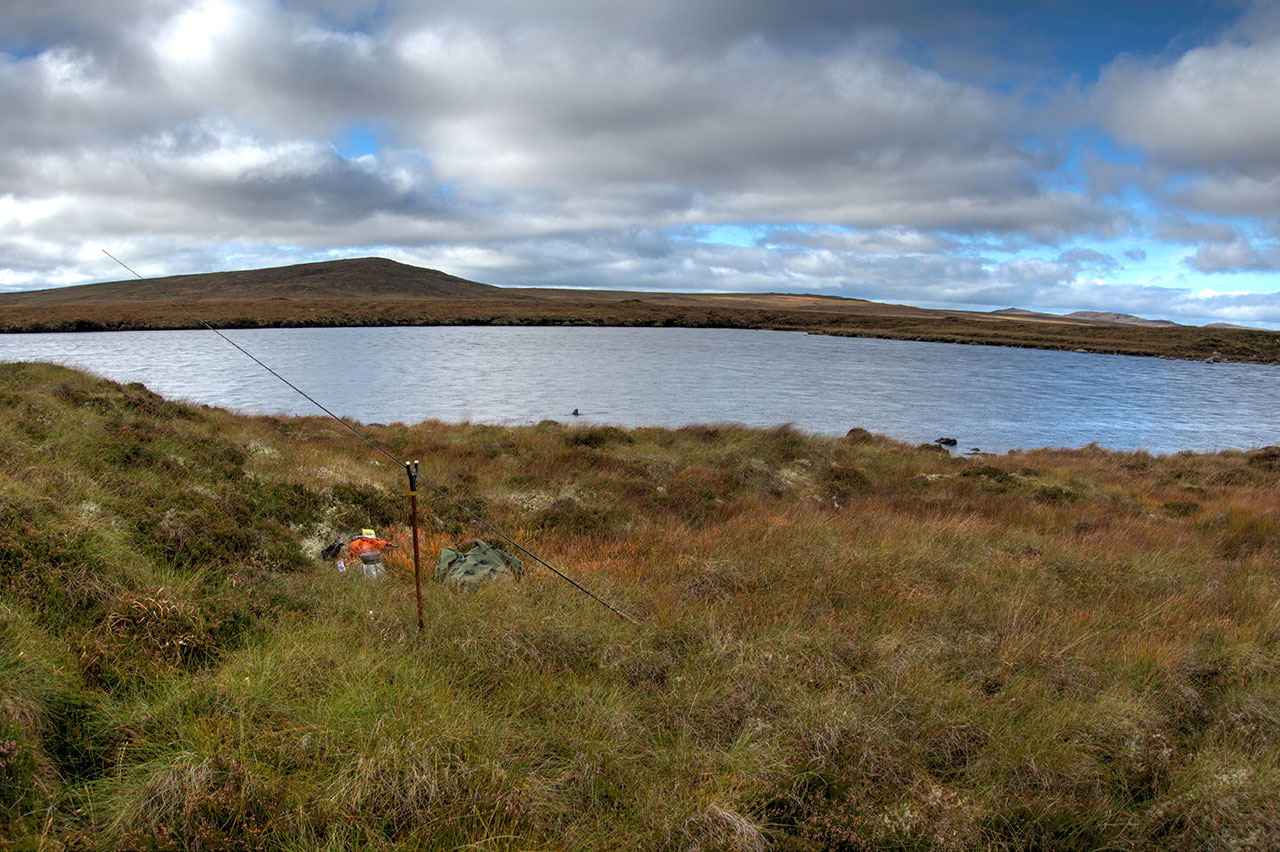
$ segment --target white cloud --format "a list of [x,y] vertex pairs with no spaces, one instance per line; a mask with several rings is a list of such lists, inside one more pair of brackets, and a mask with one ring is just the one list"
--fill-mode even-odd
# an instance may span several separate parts
[[424,104],[402,131],[427,151],[445,179],[469,187],[536,193],[543,207],[563,195],[578,210],[611,207],[610,199],[632,196],[638,203],[617,212],[645,222],[829,222],[858,227],[915,226],[961,230],[1037,230],[1061,233],[1106,226],[1110,216],[1082,195],[1041,191],[1031,175],[1047,163],[1014,140],[1004,117],[1010,111],[1000,98],[895,59],[874,43],[852,42],[836,54],[795,57],[759,40],[744,41],[690,61],[671,60],[657,47],[624,43],[569,46],[544,33],[493,34],[464,27],[414,32],[402,39],[399,50],[428,101],[455,79],[448,106]]
[[1176,243],[1209,241],[1214,242],[1230,242],[1240,237],[1236,228],[1230,224],[1218,221],[1208,221],[1190,220],[1183,216],[1167,215],[1152,223],[1154,235],[1159,240]]
[[[30,245],[119,240],[123,234],[167,235],[186,244],[223,240],[317,247],[503,241],[530,237],[586,239],[604,229],[656,228],[729,222],[834,224],[877,232],[881,250],[912,251],[947,245],[953,233],[999,232],[1039,239],[1124,227],[1118,216],[1079,193],[1044,191],[1034,177],[1052,161],[1021,143],[1010,124],[1008,99],[903,60],[879,31],[834,41],[817,51],[792,51],[770,35],[692,41],[675,53],[652,36],[659,19],[638,11],[647,24],[617,41],[581,40],[577,29],[463,10],[426,17],[368,6],[329,4],[337,19],[382,14],[377,31],[341,31],[303,10],[259,0],[206,0],[195,5],[144,4],[127,15],[82,18],[87,33],[61,29],[52,16],[25,22],[29,30],[59,33],[60,42],[29,58],[0,57],[0,88],[9,106],[0,119],[8,145],[0,155],[0,179],[13,204],[31,212],[59,199],[21,239]],[[395,147],[373,157],[345,161],[326,142],[357,121],[376,121]],[[785,30],[776,8],[762,3],[753,14]],[[688,16],[671,8],[664,11],[667,26]]]
[[1257,248],[1248,240],[1242,237],[1237,237],[1229,242],[1207,242],[1201,245],[1195,254],[1185,259],[1186,265],[1201,272],[1209,273],[1255,271],[1268,271],[1280,269],[1280,248],[1275,247]]
[[1172,190],[1169,195],[1171,201],[1180,207],[1210,215],[1230,217],[1253,217],[1280,222],[1280,163],[1275,173],[1267,176],[1254,176],[1236,173],[1199,175],[1189,179],[1184,186]]
[[[1102,72],[1092,100],[1101,122],[1120,142],[1140,148],[1151,161],[1143,173],[1170,205],[1200,215],[1280,220],[1280,112],[1272,107],[1280,81],[1280,14],[1272,4],[1258,4],[1239,24],[1214,43],[1190,49],[1175,58],[1150,60],[1127,57],[1116,60]],[[1195,267],[1208,269],[1215,262],[1208,260]]]
[[1073,265],[1076,269],[1087,269],[1104,272],[1113,272],[1120,268],[1120,263],[1116,258],[1106,253],[1091,249],[1076,247],[1061,253],[1057,259],[1057,263]]
[[1271,108],[1280,78],[1280,39],[1269,33],[1256,42],[1239,33],[1212,45],[1191,49],[1170,63],[1122,58],[1103,71],[1098,86],[1098,98],[1105,122],[1122,142],[1138,146],[1176,168],[1217,169],[1226,166],[1248,173],[1258,170],[1270,171],[1280,163],[1280,111]]
[[[1161,61],[1124,60],[1105,72],[1091,103],[1122,142],[1144,148],[1155,165],[1096,166],[1094,183],[1061,179],[1067,154],[1061,98],[1039,110],[1023,90],[987,87],[949,71],[978,57],[940,59],[911,38],[925,34],[958,50],[986,15],[939,2],[784,3],[779,0],[665,0],[623,5],[570,0],[445,0],[427,5],[397,0],[140,0],[90,5],[22,0],[1,10],[0,99],[0,253],[7,261],[0,288],[108,277],[95,258],[99,245],[126,248],[148,271],[185,271],[344,254],[385,254],[497,283],[830,292],[886,300],[1051,306],[1128,291],[1088,283],[1121,273],[1114,252],[1085,244],[1133,232],[1141,218],[1116,202],[1130,188],[1190,210],[1192,221],[1153,209],[1148,228],[1160,238],[1201,245],[1189,269],[1261,268],[1234,241],[1266,230],[1206,221],[1243,216],[1277,220],[1280,119],[1244,107],[1275,71],[1276,41],[1261,28]],[[330,143],[358,125],[376,125],[383,147],[372,155],[345,159]],[[722,225],[741,225],[760,238],[748,246],[708,246],[686,237]]]
[[827,249],[831,251],[886,254],[906,253],[911,254],[933,254],[943,252],[956,247],[956,241],[938,233],[899,227],[887,227],[864,230],[844,230],[831,228],[795,229],[775,229],[763,235],[758,242],[762,244],[785,246],[801,246]]

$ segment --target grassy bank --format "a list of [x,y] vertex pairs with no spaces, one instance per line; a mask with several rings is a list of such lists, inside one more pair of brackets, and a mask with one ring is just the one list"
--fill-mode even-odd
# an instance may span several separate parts
[[148,282],[130,280],[0,294],[0,333],[187,329],[201,327],[197,320],[159,294],[163,293],[218,328],[366,327],[468,325],[651,327],[766,329],[829,335],[1033,348],[1183,359],[1280,364],[1280,333],[1256,329],[1187,326],[1153,327],[1016,311],[1014,315],[956,310],[937,310],[838,297],[780,293],[689,293],[496,287],[380,258],[357,258],[272,268],[171,276]]
[[[967,312],[934,311],[845,300],[794,307],[806,297],[776,297],[777,307],[759,307],[768,297],[753,298],[749,307],[730,297],[702,294],[638,294],[646,299],[595,301],[560,296],[554,299],[322,299],[296,298],[205,300],[190,305],[205,320],[218,328],[366,327],[466,325],[729,328],[784,330],[827,335],[1001,346],[1192,360],[1216,360],[1268,364],[1280,364],[1280,333],[1255,329],[1194,327],[1158,328],[1073,322],[1026,322]],[[0,333],[113,331],[199,328],[198,322],[164,301],[21,306],[0,305]]]
[[[1272,849],[1280,841],[1280,449],[1162,457],[1081,449],[966,460],[857,432],[841,440],[715,425],[677,430],[420,424],[369,429],[394,455],[422,460],[423,474],[637,617],[632,626],[536,568],[520,582],[464,594],[426,584],[426,636],[416,636],[412,585],[402,562],[384,583],[334,573],[313,558],[323,542],[364,525],[405,536],[404,475],[333,424],[317,418],[251,418],[172,402],[58,367],[0,364],[0,818],[4,848],[857,850],[866,849]],[[461,514],[423,496],[426,553],[482,534]]]

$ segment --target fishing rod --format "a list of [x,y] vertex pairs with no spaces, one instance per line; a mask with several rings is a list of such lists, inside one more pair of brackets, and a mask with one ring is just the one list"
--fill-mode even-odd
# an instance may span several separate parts
[[[408,478],[413,530],[414,569],[419,635],[425,631],[419,560],[417,495],[419,461],[402,461],[269,366],[242,346],[179,303],[150,281],[103,248],[104,254],[132,274],[180,311],[239,351],[357,437],[398,466],[402,466]],[[423,479],[423,484],[436,495],[464,513],[482,526],[550,571],[555,575],[630,623],[638,623],[635,619],[540,557],[428,480]]]

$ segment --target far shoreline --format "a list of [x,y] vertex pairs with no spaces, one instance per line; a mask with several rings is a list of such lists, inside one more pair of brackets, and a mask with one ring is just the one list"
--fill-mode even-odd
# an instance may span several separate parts
[[205,323],[218,329],[425,326],[553,326],[765,329],[826,335],[1113,354],[1195,361],[1280,364],[1280,332],[1232,327],[1169,326],[1122,314],[1054,315],[1014,308],[990,312],[925,308],[828,295],[785,293],[705,293],[570,289],[499,286],[467,280],[439,270],[416,267],[376,256],[306,263],[271,268],[174,275],[156,279],[124,280],[0,294],[0,333],[41,333],[194,329]]
[[[687,304],[667,304],[656,300],[571,301],[567,299],[257,299],[211,300],[188,303],[191,310],[216,329],[472,326],[534,326],[719,328],[796,331],[819,335],[995,346],[1193,361],[1280,364],[1280,333],[1263,330],[1185,326],[1162,328],[1116,325],[1029,322],[972,314],[920,311],[914,316],[805,310],[774,310],[718,304],[713,297]],[[0,334],[181,330],[198,330],[204,327],[167,302],[149,302],[0,306]]]

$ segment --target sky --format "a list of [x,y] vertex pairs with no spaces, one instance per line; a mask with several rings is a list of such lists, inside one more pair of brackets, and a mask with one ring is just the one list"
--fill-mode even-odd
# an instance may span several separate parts
[[497,285],[827,294],[939,308],[1115,311],[1191,324],[1222,322],[1280,328],[1280,2],[913,2],[909,0],[433,0],[94,0],[6,0],[0,15],[0,291],[22,290],[125,278],[103,248],[146,276],[252,268],[348,257],[381,256]]

